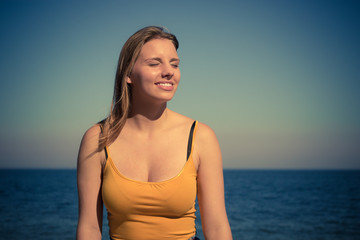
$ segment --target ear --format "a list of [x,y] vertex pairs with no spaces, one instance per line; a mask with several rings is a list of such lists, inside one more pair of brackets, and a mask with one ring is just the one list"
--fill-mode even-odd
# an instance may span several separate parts
[[128,75],[126,78],[126,82],[130,84],[132,83],[132,81],[130,77]]

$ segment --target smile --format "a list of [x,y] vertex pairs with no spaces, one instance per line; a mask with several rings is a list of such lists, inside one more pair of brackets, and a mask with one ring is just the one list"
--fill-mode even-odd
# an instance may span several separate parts
[[165,87],[169,87],[173,85],[172,83],[156,83],[156,85],[165,86]]
[[163,90],[166,91],[173,91],[175,89],[174,84],[173,82],[158,82],[154,84],[158,87],[158,88]]

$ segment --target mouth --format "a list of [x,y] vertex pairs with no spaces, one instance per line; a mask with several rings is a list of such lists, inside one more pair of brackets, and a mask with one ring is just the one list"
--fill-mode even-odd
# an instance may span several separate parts
[[160,83],[155,83],[155,85],[163,86],[166,87],[170,87],[174,85],[173,83],[168,83],[158,82]]
[[173,91],[175,89],[174,85],[176,85],[172,82],[159,82],[155,83],[155,84],[158,88],[163,90],[166,91]]

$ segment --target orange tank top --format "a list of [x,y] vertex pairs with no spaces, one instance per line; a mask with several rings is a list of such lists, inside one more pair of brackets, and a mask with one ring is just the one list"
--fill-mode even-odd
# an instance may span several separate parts
[[188,149],[188,159],[180,172],[171,179],[159,182],[144,182],[131,179],[125,176],[118,171],[106,147],[107,160],[103,171],[102,198],[107,210],[110,236],[114,240],[145,240],[173,239],[186,240],[195,235],[196,231],[195,226],[195,202],[197,190],[197,172],[192,157],[194,141],[197,125],[197,121],[195,121],[190,131]]

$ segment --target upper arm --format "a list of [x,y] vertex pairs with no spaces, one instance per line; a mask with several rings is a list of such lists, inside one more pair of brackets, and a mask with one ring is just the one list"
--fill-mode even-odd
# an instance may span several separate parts
[[199,160],[198,175],[198,199],[200,210],[202,223],[205,236],[208,239],[213,239],[217,236],[221,236],[221,239],[231,239],[231,233],[226,213],[224,195],[223,170],[221,152],[216,136],[211,128],[203,124],[199,124],[197,132],[197,152]]
[[100,239],[101,239],[102,218],[102,212],[103,206],[101,194],[102,172],[103,153],[97,151],[100,129],[98,125],[92,127],[85,133],[80,146],[77,165],[77,179],[78,185],[79,207],[79,214],[78,231],[77,235],[78,239],[86,238],[91,231],[92,236],[97,235],[101,237],[94,237]]

